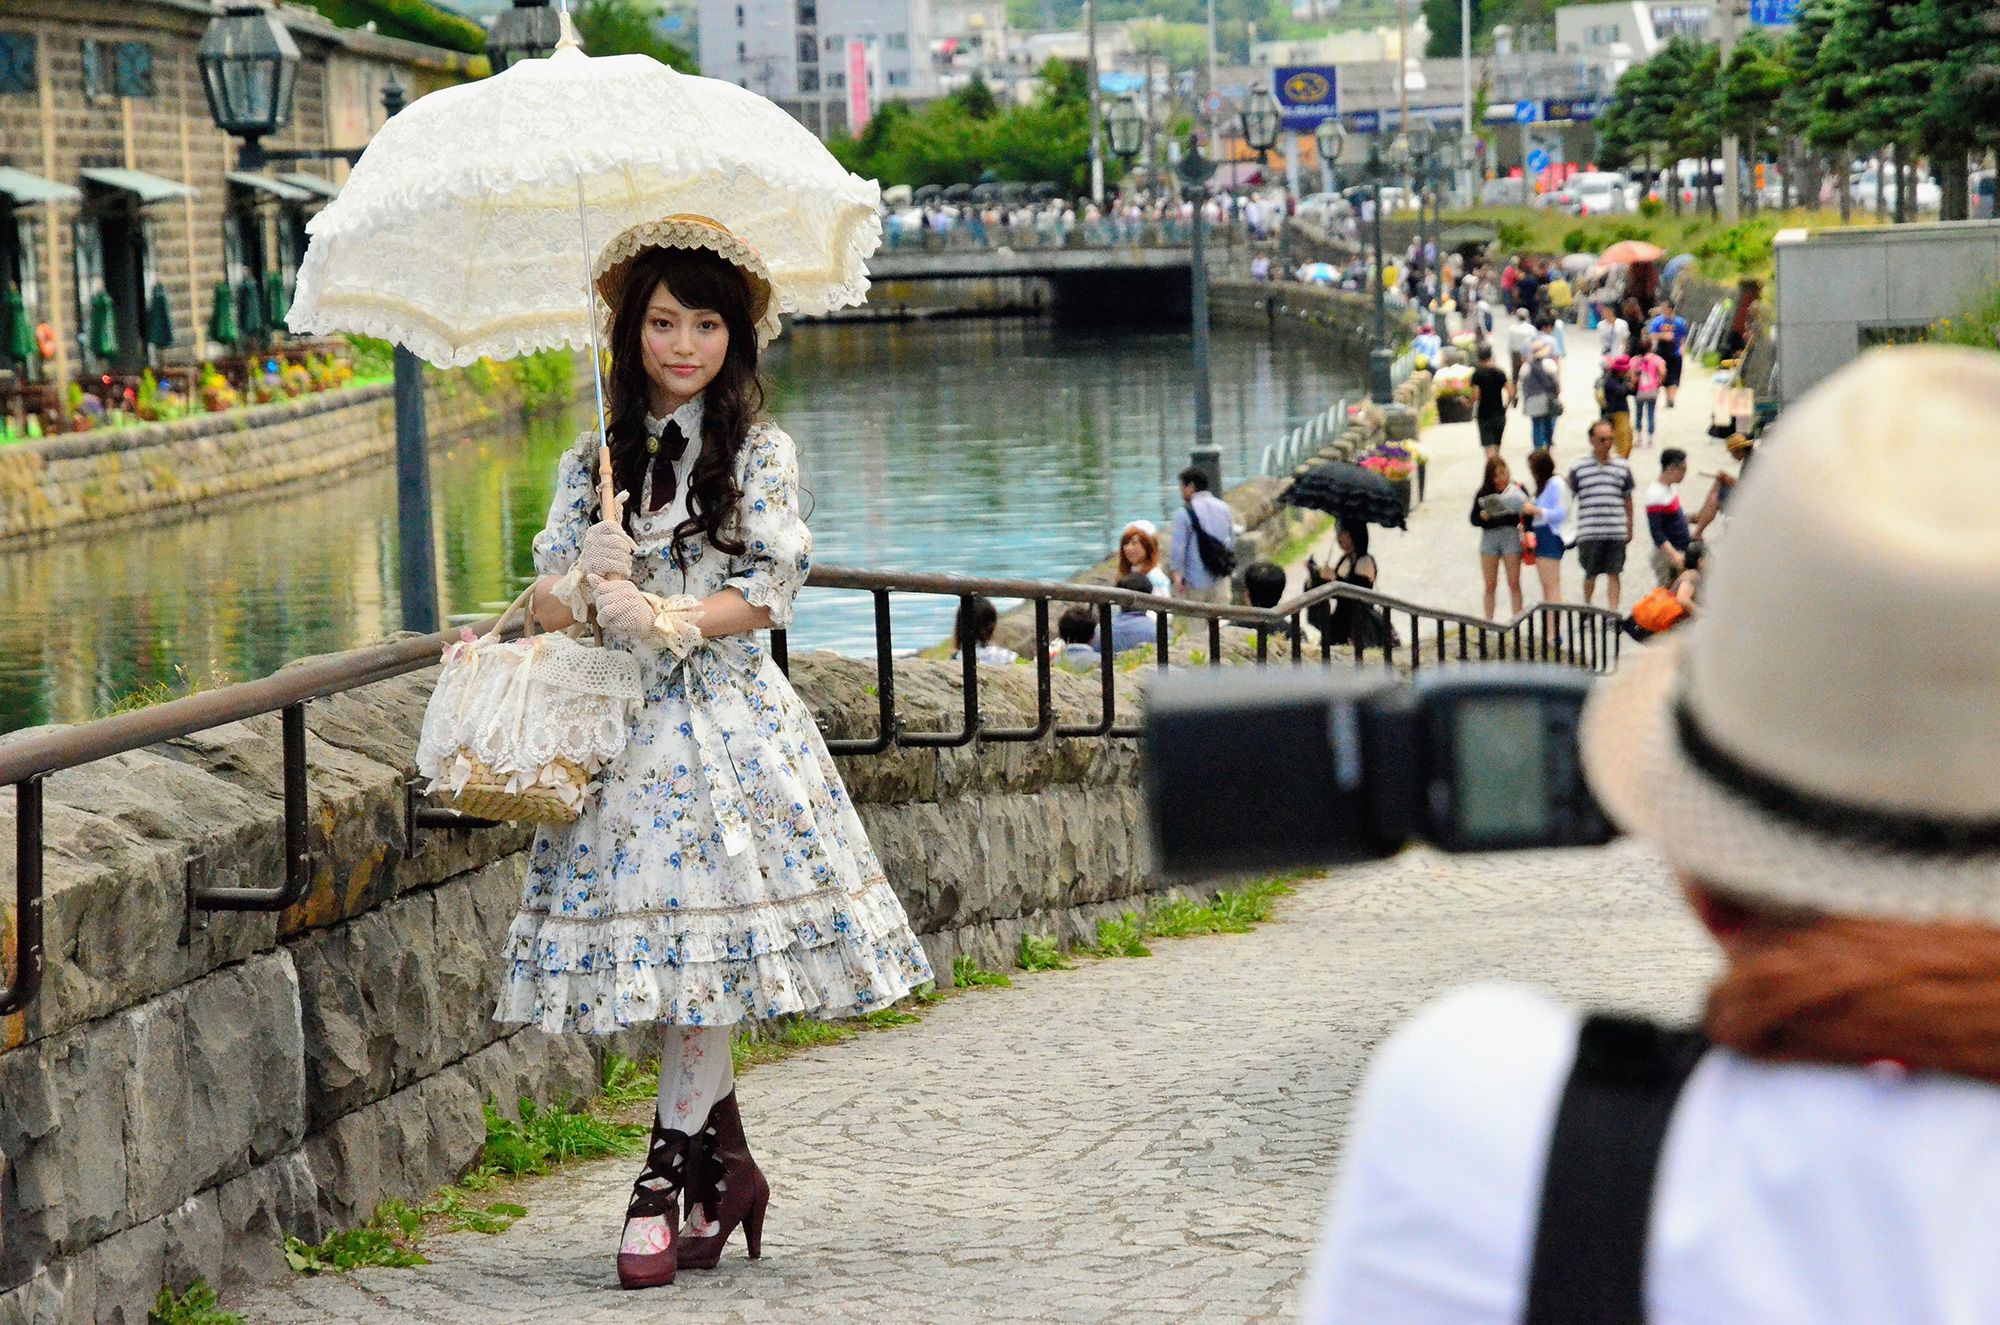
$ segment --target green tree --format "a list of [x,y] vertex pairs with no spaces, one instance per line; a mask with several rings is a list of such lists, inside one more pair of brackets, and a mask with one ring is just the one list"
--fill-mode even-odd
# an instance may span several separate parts
[[2000,79],[1987,73],[2000,74],[2000,26],[1990,8],[1983,14],[1964,0],[1918,0],[1904,12],[1913,34],[1913,56],[1934,56],[1931,82],[1915,130],[1941,180],[1943,220],[1968,218],[1967,156],[2000,143]]
[[[1432,59],[1456,59],[1462,51],[1460,30],[1461,8],[1460,0],[1423,0],[1422,11],[1429,33],[1425,54]],[[1473,45],[1476,50],[1491,31],[1486,10],[1492,8],[1482,0],[1470,0]]]
[[[1720,126],[1724,133],[1734,133],[1754,157],[1761,157],[1766,142],[1781,152],[1785,131],[1783,99],[1792,79],[1792,70],[1778,44],[1761,30],[1753,30],[1738,41],[1722,74],[1716,111]],[[1749,210],[1756,211],[1757,193],[1752,190]]]
[[661,35],[658,25],[663,12],[658,0],[584,0],[573,11],[574,22],[587,52],[594,56],[642,53],[684,73],[699,73],[699,63],[689,51]]
[[964,87],[951,94],[950,99],[974,120],[985,120],[993,118],[999,111],[998,103],[991,89],[980,75],[975,73],[971,81]]

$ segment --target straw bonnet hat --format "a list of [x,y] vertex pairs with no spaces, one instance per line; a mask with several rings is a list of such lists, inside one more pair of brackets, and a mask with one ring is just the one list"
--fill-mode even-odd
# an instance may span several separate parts
[[1977,350],[1933,347],[1873,350],[1786,411],[1732,502],[1730,535],[1703,587],[1701,619],[1656,645],[1628,653],[1617,675],[1600,685],[1584,715],[1583,758],[1591,788],[1615,822],[1650,841],[1675,867],[1746,901],[1818,911],[1908,919],[2000,920],[2000,489],[2000,356]]
[[592,268],[592,277],[600,300],[599,313],[602,332],[608,339],[612,320],[633,262],[646,250],[659,247],[704,249],[714,252],[741,270],[750,289],[751,318],[760,349],[778,334],[780,327],[770,270],[756,250],[717,220],[694,214],[678,214],[637,223],[615,236],[599,254]]

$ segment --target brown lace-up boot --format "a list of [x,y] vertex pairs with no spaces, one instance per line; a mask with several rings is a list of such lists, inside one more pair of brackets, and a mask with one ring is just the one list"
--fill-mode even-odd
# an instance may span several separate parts
[[672,1284],[675,1277],[682,1240],[679,1224],[681,1199],[687,1184],[692,1141],[688,1134],[666,1128],[656,1116],[645,1165],[636,1181],[626,1215],[627,1222],[638,1217],[664,1219],[664,1235],[651,1250],[640,1252],[619,1251],[617,1269],[621,1286],[627,1290]]
[[[687,1229],[679,1240],[678,1267],[685,1269],[713,1269],[719,1264],[726,1240],[740,1223],[744,1229],[750,1259],[760,1259],[763,1222],[769,1199],[769,1185],[751,1157],[744,1135],[734,1090],[714,1107],[694,1140],[695,1156],[687,1189]],[[697,1224],[697,1206],[708,1223]]]

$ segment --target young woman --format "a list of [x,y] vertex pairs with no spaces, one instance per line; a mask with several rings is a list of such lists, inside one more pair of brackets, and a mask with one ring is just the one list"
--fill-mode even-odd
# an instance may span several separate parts
[[752,633],[786,625],[808,567],[811,539],[798,510],[795,444],[759,414],[759,337],[776,329],[769,277],[754,251],[706,218],[675,217],[634,226],[607,246],[596,279],[610,316],[607,435],[620,512],[599,510],[597,431],[591,430],[561,457],[548,525],[534,540],[535,612],[544,629],[562,629],[593,610],[607,646],[637,655],[645,691],[625,748],[575,822],[537,835],[520,913],[508,935],[498,1019],[602,1035],[654,1022],[663,1026],[658,1106],[648,1153],[629,1204],[616,1267],[625,1288],[672,1283],[677,1268],[713,1268],[739,1224],[755,1259],[770,1189],[747,1148],[733,1087],[729,1036],[738,1023],[796,1013],[838,1018],[880,1010],[934,978],[809,713]]
[[[1321,575],[1316,564],[1308,565],[1308,584],[1334,582],[1372,590],[1378,578],[1378,566],[1369,551],[1369,529],[1365,523],[1342,521],[1336,535],[1336,542],[1342,554],[1333,567],[1331,581]],[[1389,638],[1382,615],[1370,605],[1347,599],[1336,599],[1321,629],[1332,643],[1360,649],[1382,648]]]
[[962,604],[955,620],[953,661],[958,660],[966,648],[975,650],[977,661],[984,664],[1007,665],[1018,661],[1019,655],[1013,651],[995,643],[993,639],[998,623],[997,609],[989,599],[977,596]]
[[1470,514],[1471,523],[1482,530],[1479,551],[1483,583],[1484,616],[1493,619],[1496,605],[1496,582],[1503,565],[1512,612],[1517,616],[1524,606],[1520,578],[1521,544],[1520,516],[1527,503],[1527,494],[1520,485],[1512,481],[1506,461],[1494,455],[1486,463],[1483,482],[1474,498]]
[[1171,585],[1168,575],[1160,565],[1159,545],[1154,526],[1148,521],[1136,521],[1126,527],[1120,537],[1117,570],[1113,580],[1135,573],[1145,575],[1152,585],[1151,592],[1164,596],[1171,596]]
[[1527,463],[1533,482],[1533,499],[1522,507],[1522,516],[1531,521],[1530,532],[1535,544],[1535,564],[1545,602],[1562,602],[1560,586],[1562,559],[1566,546],[1560,532],[1568,519],[1570,500],[1565,480],[1558,475],[1550,451],[1531,452]]

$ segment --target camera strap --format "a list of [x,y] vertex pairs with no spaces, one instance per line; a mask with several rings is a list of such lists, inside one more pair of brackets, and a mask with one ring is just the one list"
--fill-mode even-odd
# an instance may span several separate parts
[[1666,1029],[1638,1019],[1593,1014],[1581,1027],[1575,1062],[1562,1095],[1551,1136],[1527,1292],[1524,1325],[1645,1325],[1644,1274],[1653,1192],[1666,1132],[1681,1090],[1708,1045],[1698,1031]]

